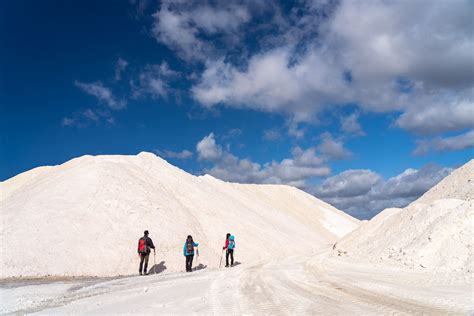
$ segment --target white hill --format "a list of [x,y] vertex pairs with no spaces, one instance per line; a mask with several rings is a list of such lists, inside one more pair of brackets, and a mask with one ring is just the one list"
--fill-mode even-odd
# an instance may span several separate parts
[[280,185],[248,185],[223,182],[210,176],[195,177],[171,165],[164,160],[150,153],[141,153],[136,156],[82,156],[58,166],[37,168],[0,183],[1,225],[0,237],[1,241],[0,278],[16,277],[63,276],[110,276],[136,274],[138,269],[137,242],[147,228],[157,248],[156,264],[167,272],[184,270],[183,246],[186,235],[191,234],[200,245],[199,264],[209,267],[218,266],[225,235],[229,231],[236,236],[236,261],[250,263],[261,259],[276,258],[300,254],[310,254],[324,245],[334,242],[357,227],[359,221],[306,193],[293,187]]
[[474,221],[474,159],[453,172],[421,197],[403,209],[390,208],[383,211],[371,220],[365,223],[337,243],[335,249],[339,256],[352,258],[358,261],[399,265],[412,268],[424,268],[445,271],[473,272],[474,259],[473,257],[474,235],[473,231]]

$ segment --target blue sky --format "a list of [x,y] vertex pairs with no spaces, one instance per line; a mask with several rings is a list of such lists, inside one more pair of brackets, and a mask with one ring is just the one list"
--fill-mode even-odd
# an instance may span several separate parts
[[5,180],[19,173],[41,165],[54,165],[85,154],[136,154],[142,151],[154,152],[180,167],[195,174],[208,173],[228,181],[290,184],[305,190],[360,218],[369,218],[386,206],[405,206],[457,167],[473,157],[474,131],[473,75],[474,71],[473,3],[469,1],[320,1],[169,1],[134,0],[130,1],[5,1],[0,4],[1,60],[0,92],[1,130],[0,180]]

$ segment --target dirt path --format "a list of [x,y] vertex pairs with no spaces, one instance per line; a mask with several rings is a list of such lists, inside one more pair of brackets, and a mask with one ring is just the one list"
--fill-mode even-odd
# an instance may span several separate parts
[[[472,279],[464,276],[443,275],[344,263],[319,257],[295,257],[267,262],[260,262],[250,266],[240,265],[231,269],[203,270],[191,274],[179,273],[141,277],[133,277],[88,284],[59,284],[29,285],[25,287],[2,288],[0,298],[21,301],[22,307],[15,309],[13,304],[5,304],[11,308],[1,312],[32,312],[39,311],[45,313],[194,313],[219,314],[227,313],[264,315],[269,314],[289,315],[300,314],[348,314],[399,315],[428,314],[432,315],[467,314],[474,309]],[[28,298],[35,297],[33,293],[50,293],[42,297],[36,295],[36,300],[28,302]]]
[[433,275],[427,274],[362,266],[356,266],[322,259],[296,258],[292,258],[247,269],[242,272],[239,279],[240,308],[252,310],[257,313],[304,314],[320,313],[329,314],[432,314],[461,314],[473,309],[472,288],[464,278],[447,277],[443,279]]

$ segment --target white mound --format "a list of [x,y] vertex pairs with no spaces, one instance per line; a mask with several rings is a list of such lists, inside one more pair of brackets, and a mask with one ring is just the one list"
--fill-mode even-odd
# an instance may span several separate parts
[[428,204],[434,201],[442,199],[457,199],[467,201],[472,201],[474,198],[474,160],[471,160],[454,171],[453,173],[442,180],[435,186],[423,195],[413,203],[424,203]]
[[358,228],[338,242],[335,248],[338,255],[347,256],[360,261],[383,262],[391,264],[397,263],[406,267],[442,270],[448,272],[454,271],[473,272],[473,257],[474,193],[474,160],[472,160],[448,176],[417,200],[404,209],[386,209],[368,222],[364,223]]
[[198,177],[188,174],[149,152],[134,156],[86,156],[69,161],[59,166],[37,168],[0,183],[1,197],[1,242],[0,277],[32,277],[48,275],[73,276],[83,275],[96,276],[111,276],[138,273],[137,242],[147,228],[157,248],[156,263],[161,271],[165,266],[167,271],[184,271],[183,243],[190,233],[200,245],[200,258],[194,263],[210,267],[218,266],[226,232],[236,235],[236,260],[245,263],[267,258],[275,258],[299,254],[310,254],[321,246],[335,241],[358,226],[357,220],[295,187],[276,185],[248,185],[227,183],[208,176]]

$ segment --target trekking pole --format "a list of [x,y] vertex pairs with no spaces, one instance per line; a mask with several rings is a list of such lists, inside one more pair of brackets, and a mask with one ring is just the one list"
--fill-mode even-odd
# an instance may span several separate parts
[[220,261],[219,266],[220,269],[221,267],[221,266],[223,254],[224,249],[222,249]]

